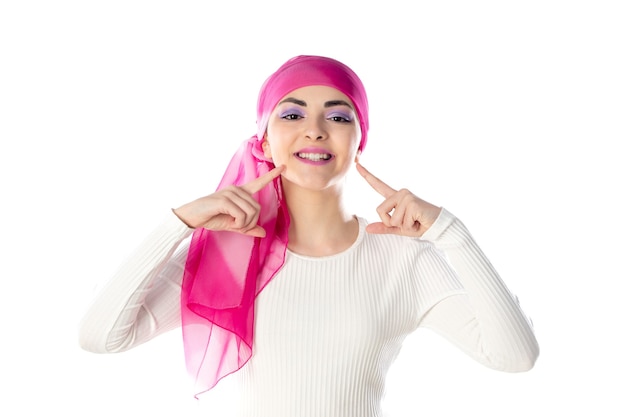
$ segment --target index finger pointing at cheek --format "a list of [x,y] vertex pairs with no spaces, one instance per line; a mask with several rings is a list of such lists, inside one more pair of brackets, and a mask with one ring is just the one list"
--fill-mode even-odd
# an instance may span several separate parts
[[392,188],[381,180],[372,174],[360,164],[358,162],[356,165],[357,170],[370,185],[375,190],[384,197],[387,198],[396,193],[396,190]]
[[259,177],[252,180],[240,187],[249,193],[253,194],[259,191],[271,182],[281,174],[285,169],[284,165],[281,165],[264,174]]

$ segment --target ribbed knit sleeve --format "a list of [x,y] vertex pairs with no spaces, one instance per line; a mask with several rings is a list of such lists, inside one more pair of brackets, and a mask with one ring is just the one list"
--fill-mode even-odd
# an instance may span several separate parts
[[480,362],[494,369],[511,372],[526,371],[533,367],[539,353],[539,348],[529,319],[521,309],[517,299],[510,291],[476,243],[463,223],[447,211],[443,209],[436,223],[421,238],[433,242],[437,249],[442,251],[456,272],[466,294],[451,296],[441,301],[429,311],[423,319],[421,325],[433,329],[457,345]]
[[112,278],[98,293],[80,323],[79,342],[83,349],[97,353],[109,353],[127,350],[180,325],[180,288],[186,256],[188,244],[180,245],[193,232],[171,212],[164,220],[122,264]]

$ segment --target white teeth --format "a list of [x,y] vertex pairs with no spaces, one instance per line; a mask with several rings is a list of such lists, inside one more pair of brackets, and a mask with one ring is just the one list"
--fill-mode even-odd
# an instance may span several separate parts
[[323,154],[317,153],[298,153],[297,156],[301,158],[313,161],[328,160],[332,157],[330,154],[321,153]]

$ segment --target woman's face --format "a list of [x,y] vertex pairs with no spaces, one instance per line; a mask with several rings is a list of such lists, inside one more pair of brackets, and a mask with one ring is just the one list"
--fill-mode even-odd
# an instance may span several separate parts
[[263,146],[266,157],[271,158],[276,166],[286,165],[282,179],[305,188],[316,190],[322,190],[339,184],[350,168],[356,157],[361,137],[361,133],[354,106],[347,96],[334,88],[323,86],[308,86],[293,91],[282,98],[270,116]]

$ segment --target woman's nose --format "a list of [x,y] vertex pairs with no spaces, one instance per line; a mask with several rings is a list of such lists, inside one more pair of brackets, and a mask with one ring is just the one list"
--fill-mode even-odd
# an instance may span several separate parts
[[315,140],[323,140],[327,138],[327,133],[324,127],[324,120],[316,119],[311,118],[309,124],[307,127],[306,136],[308,139]]

